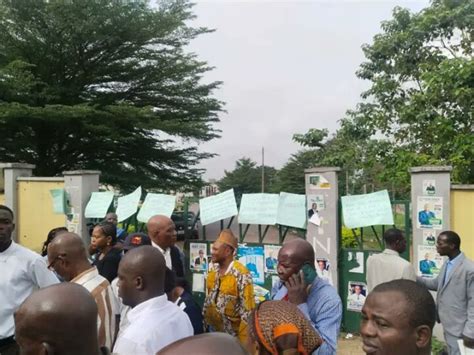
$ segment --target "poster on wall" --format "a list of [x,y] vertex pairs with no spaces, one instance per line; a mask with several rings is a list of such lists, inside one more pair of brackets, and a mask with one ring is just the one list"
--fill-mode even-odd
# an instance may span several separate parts
[[190,243],[190,269],[196,271],[207,271],[208,267],[207,250],[207,243]]
[[417,228],[436,229],[442,229],[443,221],[443,197],[425,196],[419,196],[417,199]]
[[205,292],[205,275],[200,273],[193,273],[192,286],[192,291],[195,292]]
[[444,261],[443,257],[438,254],[435,246],[431,246],[419,245],[418,248],[418,275],[425,278],[433,278],[439,275],[439,273]]
[[359,282],[349,281],[348,288],[347,309],[353,311],[360,312],[365,302],[367,295],[367,287],[365,283]]
[[309,188],[313,190],[320,189],[330,189],[331,187],[330,183],[329,182],[323,175],[319,174],[315,174],[313,175],[309,175]]
[[322,211],[326,208],[325,203],[324,195],[307,195],[307,202],[308,218],[311,218],[314,213]]
[[435,180],[423,180],[422,185],[423,195],[435,195],[436,193],[436,184]]
[[249,271],[251,273],[254,284],[263,285],[264,283],[264,248],[261,246],[247,247],[249,246],[239,246],[237,253],[237,258]]
[[349,272],[363,274],[364,272],[364,256],[363,252],[349,252],[348,255],[347,265]]
[[316,258],[316,269],[318,277],[322,279],[327,281],[329,284],[333,285],[331,272],[330,267],[330,263],[328,259],[324,258]]
[[429,230],[423,230],[423,245],[425,245],[434,246],[436,243],[436,238],[435,231],[431,229],[427,229]]
[[279,250],[281,249],[281,246],[277,245],[265,245],[264,247],[265,261],[265,272],[271,274],[277,274],[277,267],[278,261],[277,259]]

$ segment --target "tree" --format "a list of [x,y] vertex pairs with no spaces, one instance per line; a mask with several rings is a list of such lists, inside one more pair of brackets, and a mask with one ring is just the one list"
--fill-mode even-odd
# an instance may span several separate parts
[[102,170],[101,180],[105,183],[121,187],[125,189],[141,185],[146,188],[178,189],[200,185],[202,170],[195,165],[213,154],[198,152],[197,143],[217,138],[219,132],[213,127],[224,104],[211,96],[221,82],[202,83],[202,75],[211,68],[192,53],[186,53],[185,48],[194,38],[211,31],[205,28],[192,28],[188,24],[193,17],[190,4],[185,0],[159,1],[159,8],[152,8],[145,2],[123,2],[108,0],[60,1],[0,0],[0,140],[0,161],[17,161],[35,164],[37,175],[60,175],[64,170],[83,169]]
[[411,14],[407,9],[395,8],[393,12],[393,19],[382,24],[383,33],[376,35],[372,44],[363,47],[367,61],[362,64],[357,74],[361,78],[371,81],[371,86],[362,96],[365,100],[352,113],[355,124],[370,129],[378,140],[387,142],[394,148],[386,160],[387,165],[398,170],[385,170],[393,174],[404,174],[399,177],[409,184],[408,164],[447,164],[453,166],[453,180],[462,183],[474,183],[474,66],[472,45],[474,38],[474,3],[469,0],[433,0],[430,6],[416,14]]
[[[233,188],[237,198],[240,199],[241,195],[245,193],[255,193],[262,192],[261,185],[261,167],[257,166],[257,163],[248,158],[243,157],[236,162],[235,169],[231,171],[225,171],[225,175],[218,183],[220,191],[224,191]],[[273,167],[264,166],[264,176],[265,192],[273,191],[273,181],[275,177],[276,171]]]

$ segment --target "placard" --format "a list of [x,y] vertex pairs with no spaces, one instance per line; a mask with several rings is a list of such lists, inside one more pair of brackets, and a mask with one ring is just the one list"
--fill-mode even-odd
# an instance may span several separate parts
[[387,190],[383,190],[374,193],[359,195],[345,196],[341,197],[342,210],[344,222],[344,225],[348,228],[356,228],[377,225],[393,225],[394,223],[392,210],[389,195]]
[[272,225],[276,224],[278,211],[279,199],[279,194],[256,193],[254,194],[243,194],[240,206],[239,215],[238,219],[240,224],[255,224]]
[[147,223],[150,218],[155,215],[163,215],[169,217],[171,217],[176,204],[176,196],[163,194],[149,193],[146,196],[145,200],[138,213],[137,218],[138,222]]
[[127,195],[118,198],[118,202],[116,211],[117,217],[118,222],[121,222],[134,215],[137,211],[141,196],[142,192],[141,185],[133,192]]
[[106,192],[92,192],[90,199],[85,209],[84,217],[88,218],[104,218],[107,213],[114,196],[114,192],[108,191]]
[[299,228],[304,229],[306,226],[306,199],[305,195],[293,194],[292,193],[280,192],[280,198],[277,219],[277,223],[281,225]]
[[237,215],[238,212],[233,188],[231,189],[216,195],[201,199],[199,202],[200,208],[200,217],[202,225],[207,225],[211,223],[219,221]]

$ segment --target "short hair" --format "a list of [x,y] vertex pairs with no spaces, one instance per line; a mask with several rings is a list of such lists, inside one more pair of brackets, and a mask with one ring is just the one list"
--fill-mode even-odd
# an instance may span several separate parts
[[443,235],[446,236],[447,242],[454,245],[457,249],[460,249],[461,241],[460,237],[459,236],[456,232],[448,230],[440,233],[439,235]]
[[117,229],[115,225],[113,223],[109,222],[102,222],[95,226],[101,228],[102,231],[106,236],[110,236],[112,239],[111,244],[114,245],[116,244],[117,240]]
[[12,217],[12,221],[14,218],[14,214],[13,212],[8,206],[4,205],[0,205],[0,209],[8,211],[11,215]]
[[386,292],[398,292],[405,298],[407,305],[405,311],[409,319],[409,324],[414,328],[423,325],[428,325],[432,331],[436,320],[436,306],[432,296],[426,287],[411,280],[399,279],[377,285],[373,290],[371,294]]
[[391,229],[386,230],[383,235],[383,237],[386,243],[390,245],[391,245],[395,243],[399,240],[403,238],[403,232],[399,229],[395,228],[391,228]]

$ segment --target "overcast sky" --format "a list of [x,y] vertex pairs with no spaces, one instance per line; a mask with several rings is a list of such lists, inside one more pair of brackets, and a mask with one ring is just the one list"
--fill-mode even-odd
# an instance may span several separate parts
[[339,119],[343,117],[346,110],[354,107],[360,100],[359,95],[369,84],[356,78],[355,73],[360,63],[364,61],[361,45],[372,41],[373,36],[380,32],[380,22],[391,18],[392,9],[398,5],[418,11],[429,4],[429,0],[403,1],[377,0],[369,1],[339,0],[317,1],[268,1],[264,0],[244,1],[215,0],[211,1],[197,1],[194,11],[197,16],[195,24],[216,29],[214,33],[201,36],[191,44],[191,49],[216,69],[206,75],[205,80],[220,80],[225,82],[215,96],[226,102],[227,113],[223,113],[217,126],[222,132],[222,138],[200,145],[201,150],[220,154],[202,163],[202,167],[208,169],[205,178],[221,178],[226,170],[232,170],[236,160],[245,156],[261,162],[261,147],[265,146],[265,164],[279,169],[300,147],[291,140],[293,133],[304,133],[310,128],[326,128],[333,133],[337,128]]

